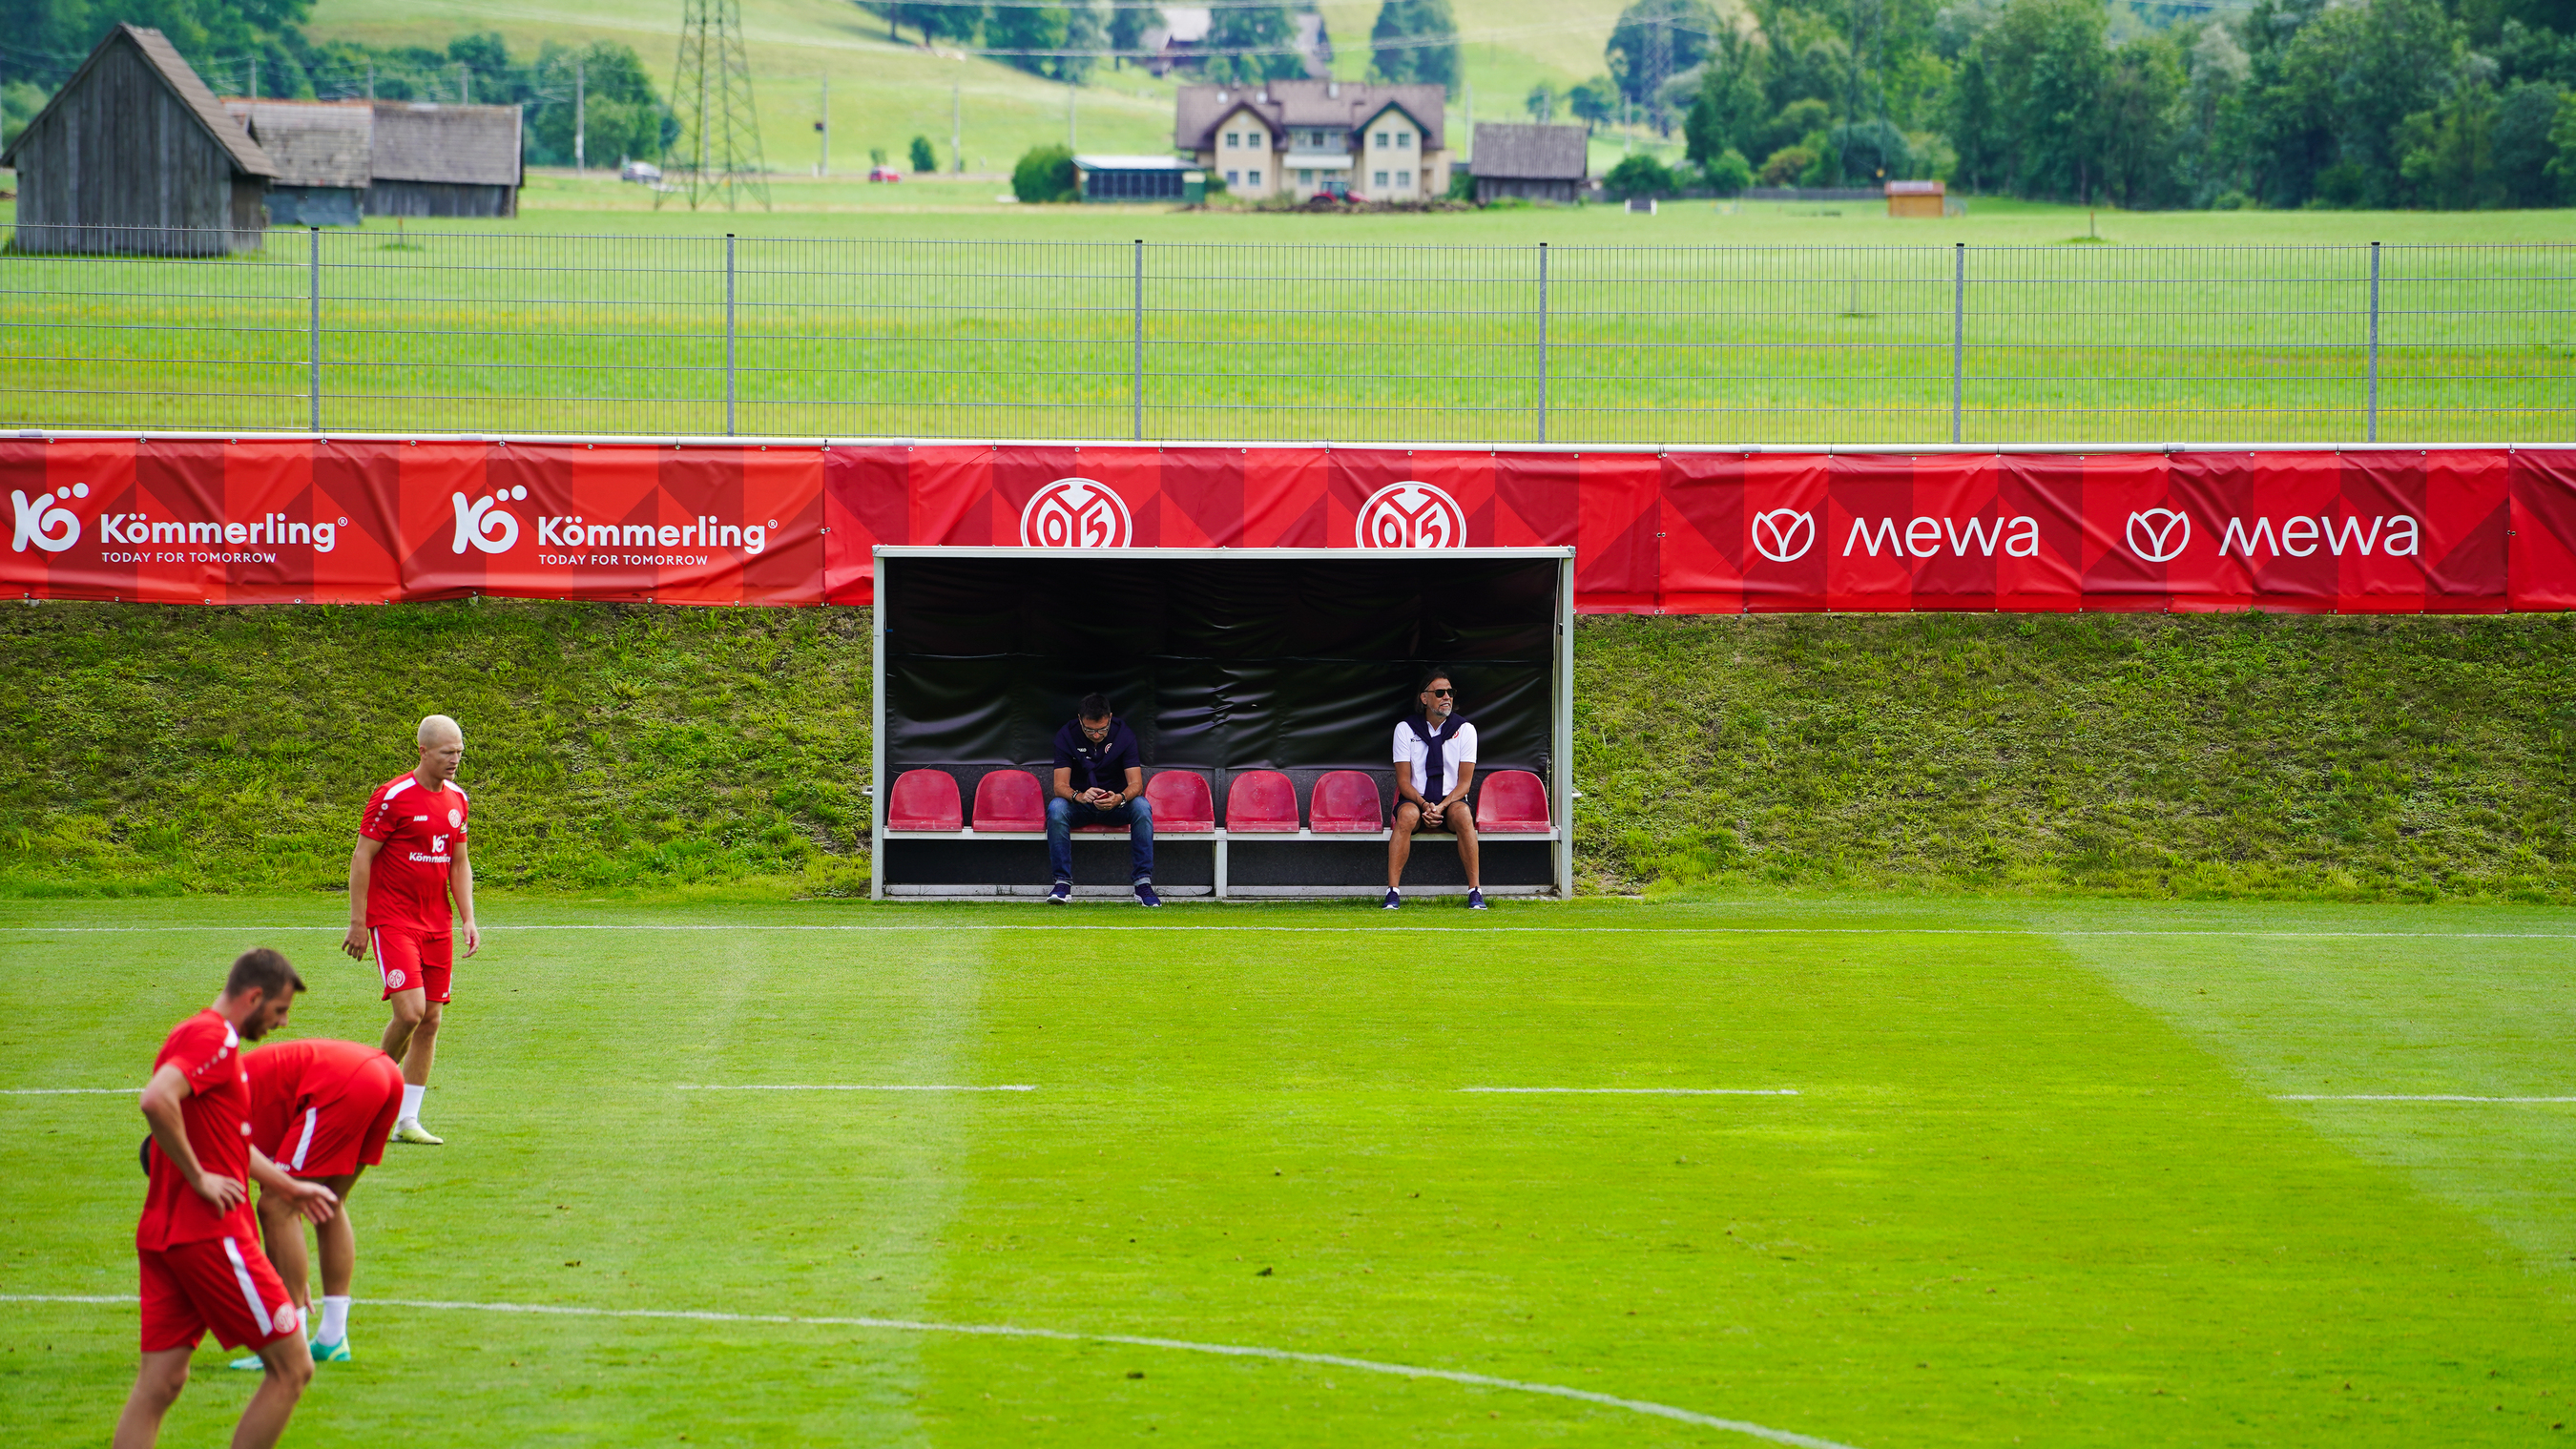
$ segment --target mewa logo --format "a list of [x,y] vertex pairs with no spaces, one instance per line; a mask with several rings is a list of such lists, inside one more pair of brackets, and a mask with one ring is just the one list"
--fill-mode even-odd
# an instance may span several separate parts
[[1761,556],[1775,563],[1789,563],[1801,558],[1814,544],[1817,529],[1812,513],[1783,507],[1755,514],[1749,521],[1752,543]]
[[18,489],[11,492],[14,518],[12,551],[23,552],[30,544],[47,553],[61,553],[79,542],[82,530],[80,517],[61,505],[58,500],[87,498],[89,491],[86,483],[76,483],[65,488],[40,491],[31,499]]

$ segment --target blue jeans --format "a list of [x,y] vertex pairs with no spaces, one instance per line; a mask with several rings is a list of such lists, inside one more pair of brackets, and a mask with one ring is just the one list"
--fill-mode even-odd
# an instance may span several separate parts
[[1049,798],[1046,812],[1049,858],[1054,880],[1072,879],[1071,834],[1075,826],[1128,824],[1131,847],[1131,881],[1148,880],[1152,873],[1153,839],[1151,800],[1140,796],[1123,805],[1105,810],[1060,797]]

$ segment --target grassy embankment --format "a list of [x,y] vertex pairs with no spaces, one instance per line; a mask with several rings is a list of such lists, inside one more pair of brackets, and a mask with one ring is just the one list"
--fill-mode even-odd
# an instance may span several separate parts
[[[2454,620],[2098,616],[1588,620],[1578,646],[1579,862],[1588,889],[2074,893],[2141,896],[2576,901],[2567,807],[2576,783],[2576,620],[2560,617]],[[369,787],[407,767],[410,722],[436,708],[466,722],[481,881],[504,890],[845,894],[864,883],[869,705],[866,618],[861,612],[697,610],[491,602],[364,609],[195,609],[56,604],[0,614],[0,892],[24,895],[329,889],[342,880],[354,813]]]

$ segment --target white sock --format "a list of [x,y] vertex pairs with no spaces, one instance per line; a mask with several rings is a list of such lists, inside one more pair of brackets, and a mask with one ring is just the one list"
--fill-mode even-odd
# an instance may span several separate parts
[[345,1341],[351,1297],[346,1295],[336,1296],[325,1295],[322,1299],[322,1312],[321,1323],[315,1337],[318,1342],[335,1344]]
[[425,1086],[406,1083],[403,1089],[403,1101],[400,1120],[417,1123],[425,1091]]

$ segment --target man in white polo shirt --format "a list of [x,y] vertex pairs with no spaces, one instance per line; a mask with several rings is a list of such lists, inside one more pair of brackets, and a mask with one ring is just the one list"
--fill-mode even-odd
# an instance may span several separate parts
[[1388,889],[1382,905],[1390,911],[1401,907],[1401,880],[1416,829],[1453,831],[1468,883],[1467,908],[1486,910],[1480,887],[1479,851],[1473,816],[1465,798],[1475,770],[1476,733],[1473,725],[1456,715],[1455,689],[1448,671],[1434,669],[1422,679],[1417,708],[1396,723],[1393,739],[1393,757],[1398,797],[1390,840]]

